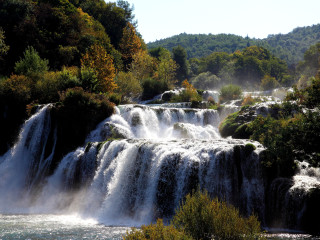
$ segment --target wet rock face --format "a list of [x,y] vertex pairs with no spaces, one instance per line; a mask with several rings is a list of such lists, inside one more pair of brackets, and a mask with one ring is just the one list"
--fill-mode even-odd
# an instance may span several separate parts
[[247,124],[251,122],[260,115],[264,117],[270,116],[277,119],[279,117],[281,109],[277,103],[273,102],[269,103],[258,103],[252,106],[246,106],[242,107],[240,111],[230,115],[220,124],[219,128],[220,134],[224,137],[232,136],[234,138],[246,139],[250,137],[251,134],[246,127]]

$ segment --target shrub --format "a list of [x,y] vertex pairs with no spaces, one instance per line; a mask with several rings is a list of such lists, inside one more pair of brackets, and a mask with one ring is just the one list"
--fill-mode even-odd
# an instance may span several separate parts
[[59,101],[59,91],[63,90],[61,84],[59,80],[59,72],[55,72],[49,71],[44,74],[41,80],[38,80],[35,85],[35,99],[39,100],[40,103],[44,103],[55,102]]
[[32,97],[32,80],[29,78],[23,75],[12,75],[8,78],[0,83],[0,95],[5,98],[9,101],[13,101],[26,104]]
[[83,89],[90,92],[96,92],[97,88],[98,80],[97,75],[93,69],[85,67],[82,67],[80,73],[80,82]]
[[169,239],[174,240],[191,240],[192,238],[188,236],[183,232],[178,230],[172,226],[164,226],[162,219],[158,219],[156,224],[151,224],[147,226],[142,226],[140,230],[133,228],[130,233],[126,233],[128,234],[122,239],[127,240],[144,240],[148,239],[157,240],[165,240]]
[[44,59],[45,60],[41,59],[37,51],[32,47],[29,47],[25,50],[24,54],[24,58],[21,58],[15,65],[15,72],[18,74],[26,75],[27,76],[33,78],[40,74],[40,75],[48,71],[48,60]]
[[279,82],[277,81],[275,77],[272,77],[268,75],[266,75],[266,77],[265,75],[261,81],[261,86],[260,84],[261,89],[265,91],[267,90],[271,90],[276,88],[280,86]]
[[251,94],[247,95],[246,95],[243,100],[241,104],[243,106],[253,105],[258,102],[261,102],[261,99],[259,98],[253,98]]
[[194,88],[192,84],[191,84],[186,80],[184,81],[183,81],[182,85],[185,89],[178,95],[176,95],[171,98],[171,102],[193,102],[195,107],[197,104],[198,101],[199,103],[202,99],[202,98],[198,93],[196,89],[197,88]]
[[164,92],[165,91],[169,90],[169,86],[167,82],[159,80],[151,79],[153,78],[148,78],[143,81],[142,86],[143,90],[142,95],[142,100],[152,99],[154,97]]
[[59,72],[58,81],[60,82],[61,90],[66,90],[64,89],[72,88],[80,86],[80,82],[76,74],[78,74],[75,72],[71,70],[73,69],[68,69],[64,67],[60,73]]
[[114,104],[109,102],[106,96],[102,94],[97,94],[85,92],[82,88],[78,87],[77,88],[69,89],[61,93],[60,94],[60,103],[55,110],[54,114],[57,119],[58,133],[58,139],[62,139],[57,143],[56,152],[62,155],[70,151],[84,142],[85,138],[96,126],[99,123],[106,118],[111,116],[114,111]]
[[137,98],[142,92],[142,88],[140,84],[139,79],[136,78],[133,73],[129,71],[130,72],[119,72],[116,77],[115,80],[116,83],[118,87],[116,91],[120,94],[122,95],[122,100],[133,98]]
[[198,76],[194,77],[191,81],[194,86],[198,88],[205,89],[213,89],[219,87],[221,80],[220,78],[210,72],[203,72],[205,73],[200,73]]
[[248,218],[241,217],[238,209],[228,204],[217,199],[211,200],[207,192],[202,192],[199,190],[187,195],[184,204],[181,205],[177,211],[171,223],[179,230],[184,231],[195,239],[256,239],[261,237],[261,233],[260,224],[256,216],[253,215]]
[[242,90],[241,87],[233,84],[223,86],[220,90],[220,95],[219,97],[221,102],[230,101],[228,100],[233,100],[241,98],[242,94]]

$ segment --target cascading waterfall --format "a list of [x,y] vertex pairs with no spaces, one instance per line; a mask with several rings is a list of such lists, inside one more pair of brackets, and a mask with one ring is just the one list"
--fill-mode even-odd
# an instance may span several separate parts
[[0,208],[1,212],[6,211],[13,211],[12,209],[8,209],[8,206],[12,206],[13,199],[18,212],[19,207],[25,207],[22,203],[29,199],[25,196],[29,194],[32,189],[32,186],[37,184],[44,177],[52,159],[54,148],[54,146],[50,155],[46,156],[45,151],[51,127],[50,109],[51,105],[46,105],[28,120],[25,123],[20,134],[17,142],[12,149],[8,151],[5,155],[1,157],[0,174],[1,177],[0,182]]
[[[46,105],[25,123],[17,143],[8,153],[0,158],[0,212],[63,213],[77,213],[84,217],[92,218],[109,225],[134,225],[147,224],[159,217],[170,218],[186,194],[199,187],[207,190],[212,197],[218,197],[235,205],[245,214],[257,213],[264,224],[267,206],[265,204],[266,195],[263,173],[258,156],[263,149],[258,143],[234,139],[221,139],[217,129],[221,116],[216,110],[177,108],[165,108],[161,106],[127,105],[118,107],[116,113],[98,125],[96,129],[90,133],[83,146],[68,154],[60,161],[53,174],[49,176],[47,169],[51,164],[55,144],[47,154],[46,146],[52,126],[50,118],[50,105]],[[299,174],[294,179],[295,183],[286,188],[286,193],[294,190],[299,181]],[[248,151],[246,147],[248,143],[256,145],[256,150]],[[279,185],[274,183],[274,190],[277,191]],[[301,175],[310,175],[310,170],[307,174],[301,170]]]

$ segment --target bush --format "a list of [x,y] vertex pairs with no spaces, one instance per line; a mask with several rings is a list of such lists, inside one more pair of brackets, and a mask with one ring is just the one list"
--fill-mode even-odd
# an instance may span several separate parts
[[94,70],[90,68],[83,67],[81,68],[80,77],[80,82],[83,89],[90,92],[96,92],[97,88],[98,80],[97,75]]
[[220,90],[220,95],[219,97],[221,102],[230,101],[228,100],[233,100],[241,98],[242,94],[242,90],[241,87],[233,84],[223,86]]
[[260,84],[261,89],[265,91],[267,90],[271,90],[276,88],[280,86],[279,82],[276,79],[276,78],[266,75],[266,77],[265,75],[261,81],[261,86]]
[[143,90],[142,95],[142,100],[152,99],[154,97],[164,92],[165,91],[169,90],[169,86],[167,82],[159,80],[151,79],[153,78],[148,78],[143,81],[142,86]]
[[182,85],[184,88],[184,90],[178,95],[176,95],[171,98],[171,102],[193,102],[194,107],[195,106],[199,105],[199,103],[202,99],[203,98],[199,95],[197,90],[186,80],[182,83]]
[[142,226],[140,230],[133,228],[130,233],[126,233],[128,234],[124,237],[124,240],[144,240],[148,239],[157,240],[165,240],[169,239],[174,240],[191,240],[192,238],[188,236],[184,233],[182,231],[178,231],[177,229],[172,226],[165,226],[164,227],[162,219],[158,219],[156,224],[151,224],[147,226]]
[[58,81],[59,81],[61,86],[61,90],[66,90],[64,89],[72,88],[80,86],[80,82],[77,76],[77,73],[73,71],[70,69],[64,67],[60,73],[59,72]]
[[243,106],[253,105],[258,102],[261,102],[261,98],[253,98],[251,94],[247,95],[246,95],[243,100],[241,104]]
[[203,72],[205,73],[201,73],[197,76],[192,79],[191,82],[196,88],[205,89],[213,89],[219,87],[221,80],[220,78],[210,72]]
[[44,59],[45,60],[41,59],[37,51],[32,47],[28,47],[25,51],[24,54],[24,58],[20,59],[15,65],[15,72],[18,74],[25,75],[32,78],[36,77],[48,71],[48,60]]
[[241,217],[238,209],[228,204],[217,199],[211,200],[207,192],[202,192],[199,190],[187,195],[184,203],[177,211],[171,223],[179,230],[184,231],[195,239],[250,239],[256,239],[261,237],[261,233],[260,224],[256,216],[253,215],[247,218]]
[[115,80],[116,83],[118,87],[116,90],[118,93],[122,95],[122,100],[130,100],[131,98],[135,98],[139,97],[142,92],[142,88],[138,79],[134,76],[132,72],[128,71],[130,72],[119,72],[116,77]]
[[96,126],[100,122],[113,114],[114,110],[114,104],[110,102],[105,95],[85,92],[82,88],[78,87],[77,88],[69,89],[61,93],[60,94],[60,102],[57,106],[53,114],[57,120],[58,132],[58,139],[61,140],[57,143],[56,150],[57,154],[59,154],[56,159],[60,159],[64,155],[83,143],[86,137]]

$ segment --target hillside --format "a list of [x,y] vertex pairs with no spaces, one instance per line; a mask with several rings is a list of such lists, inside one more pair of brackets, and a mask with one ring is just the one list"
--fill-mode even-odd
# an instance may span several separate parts
[[236,50],[241,50],[249,46],[256,45],[261,46],[266,48],[278,57],[285,61],[290,65],[295,64],[303,59],[303,54],[311,45],[315,44],[319,41],[320,33],[320,24],[309,26],[310,27],[300,27],[287,34],[282,34],[270,35],[264,39],[256,39],[247,37],[243,37],[231,34],[220,34],[216,35],[210,34],[188,34],[184,33],[165,39],[160,40],[147,44],[149,49],[161,46],[170,50],[174,47],[180,45],[186,49],[188,58],[198,58],[206,56],[213,52],[223,52],[232,53]]

